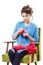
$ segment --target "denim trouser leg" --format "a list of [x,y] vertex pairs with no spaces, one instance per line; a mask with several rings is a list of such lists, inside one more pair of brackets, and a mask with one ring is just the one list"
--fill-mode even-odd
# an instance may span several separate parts
[[20,65],[21,58],[27,54],[27,51],[23,49],[22,50],[18,50],[15,54],[15,56],[13,61],[13,65]]
[[14,49],[10,49],[8,52],[8,55],[11,63],[13,64],[13,62],[15,54],[15,50]]
[[20,65],[21,58],[27,54],[27,51],[24,49],[16,51],[14,49],[10,49],[8,53],[10,61],[11,61],[12,65]]

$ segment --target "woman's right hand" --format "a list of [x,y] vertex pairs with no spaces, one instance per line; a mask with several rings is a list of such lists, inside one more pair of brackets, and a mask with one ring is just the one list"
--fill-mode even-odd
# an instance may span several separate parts
[[17,32],[13,35],[14,39],[16,39],[18,35],[23,33],[24,31],[24,29],[23,28],[19,28]]
[[23,28],[19,28],[18,32],[17,30],[18,34],[22,34],[24,31],[24,29]]

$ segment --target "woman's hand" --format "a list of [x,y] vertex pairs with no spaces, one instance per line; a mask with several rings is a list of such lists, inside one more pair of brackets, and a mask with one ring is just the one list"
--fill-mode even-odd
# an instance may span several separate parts
[[22,28],[21,28],[13,35],[14,39],[16,39],[18,35],[22,33],[24,29]]
[[34,42],[34,38],[33,38],[29,35],[27,31],[26,30],[23,34],[23,36],[28,38],[31,42]]
[[24,38],[25,37],[29,36],[28,32],[26,30],[23,34]]
[[23,27],[22,29],[21,27],[17,32],[19,33],[17,34],[22,34],[24,31]]

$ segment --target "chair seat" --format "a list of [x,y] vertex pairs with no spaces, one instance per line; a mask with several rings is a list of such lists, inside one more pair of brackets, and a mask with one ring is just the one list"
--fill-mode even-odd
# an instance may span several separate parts
[[[31,63],[32,61],[32,54],[27,54],[29,55],[25,55],[21,60],[21,63]],[[9,58],[8,53],[4,54],[2,56],[2,62],[10,62]],[[34,54],[34,57],[33,62],[37,61],[37,54],[38,53]]]

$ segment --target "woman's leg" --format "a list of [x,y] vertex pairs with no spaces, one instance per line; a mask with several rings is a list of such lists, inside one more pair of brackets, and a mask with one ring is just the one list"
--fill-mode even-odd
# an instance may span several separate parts
[[9,50],[8,53],[9,58],[12,64],[13,64],[13,62],[15,54],[15,50],[13,48]]
[[24,49],[20,50],[18,50],[15,54],[14,60],[13,61],[13,65],[20,65],[21,58],[27,54],[27,51]]

